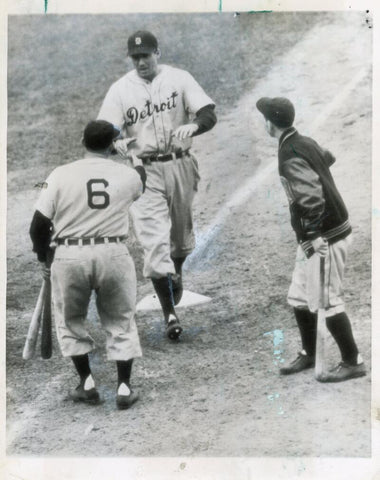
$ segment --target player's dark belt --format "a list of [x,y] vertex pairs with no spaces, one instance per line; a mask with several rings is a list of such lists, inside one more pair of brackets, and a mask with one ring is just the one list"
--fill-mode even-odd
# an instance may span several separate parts
[[175,153],[175,152],[168,154],[160,155],[156,155],[145,157],[142,158],[143,163],[158,162],[164,162],[177,159],[177,158],[181,158],[185,156],[189,153],[189,150],[184,150],[186,151],[182,151]]
[[83,246],[103,244],[112,243],[119,243],[125,241],[127,237],[123,236],[118,237],[103,237],[81,238],[61,238],[54,240],[58,245],[77,246]]

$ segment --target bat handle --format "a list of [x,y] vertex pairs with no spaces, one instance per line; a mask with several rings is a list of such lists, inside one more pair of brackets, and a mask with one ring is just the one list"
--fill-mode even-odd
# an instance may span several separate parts
[[50,279],[46,279],[46,294],[44,307],[42,317],[41,342],[41,356],[43,359],[47,359],[51,358],[52,354],[52,330],[51,307],[51,283]]
[[320,261],[319,294],[319,303],[317,325],[316,351],[315,366],[315,376],[317,380],[322,380],[324,376],[326,369],[326,328],[325,305],[325,257],[320,257]]
[[325,306],[325,257],[320,257],[320,275],[319,296],[319,308],[324,310]]

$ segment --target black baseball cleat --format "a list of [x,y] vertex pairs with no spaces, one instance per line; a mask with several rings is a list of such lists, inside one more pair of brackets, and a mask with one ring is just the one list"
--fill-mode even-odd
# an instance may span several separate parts
[[314,357],[307,355],[305,351],[300,351],[296,359],[286,366],[280,368],[280,375],[287,375],[297,373],[310,368],[314,367],[315,363]]
[[86,391],[84,387],[84,382],[82,382],[69,394],[69,398],[75,402],[80,402],[89,404],[96,405],[100,403],[100,397],[98,392],[96,388],[94,387]]
[[366,375],[365,367],[363,362],[356,365],[352,365],[342,361],[335,367],[326,375],[317,380],[321,382],[332,383],[344,381],[355,378],[361,377]]
[[138,394],[133,391],[124,383],[119,386],[116,398],[116,404],[118,409],[120,410],[124,410],[130,408],[139,398]]
[[171,316],[167,322],[166,327],[166,334],[169,339],[173,340],[177,340],[181,334],[183,330],[181,326],[180,325],[179,321],[176,317],[172,316]]
[[182,297],[183,293],[183,289],[182,278],[181,274],[177,273],[171,276],[172,284],[172,289],[173,295],[174,305],[178,305]]

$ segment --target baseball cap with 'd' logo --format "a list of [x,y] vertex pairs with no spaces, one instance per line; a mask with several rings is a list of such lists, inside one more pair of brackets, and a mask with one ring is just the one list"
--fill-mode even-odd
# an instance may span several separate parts
[[158,48],[158,43],[156,38],[151,32],[147,31],[140,30],[131,35],[128,40],[128,54],[129,56],[141,54],[148,54],[156,52]]

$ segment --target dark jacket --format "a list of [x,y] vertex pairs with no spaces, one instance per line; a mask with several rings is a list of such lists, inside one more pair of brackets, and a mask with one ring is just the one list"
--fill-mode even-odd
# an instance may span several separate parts
[[300,135],[295,128],[291,127],[284,132],[279,140],[279,174],[289,201],[292,226],[297,236],[297,241],[301,243],[307,256],[313,255],[313,250],[310,241],[322,235],[330,244],[344,238],[352,232],[348,217],[348,213],[342,198],[337,189],[329,168],[336,160],[330,152],[321,148],[313,139]]

